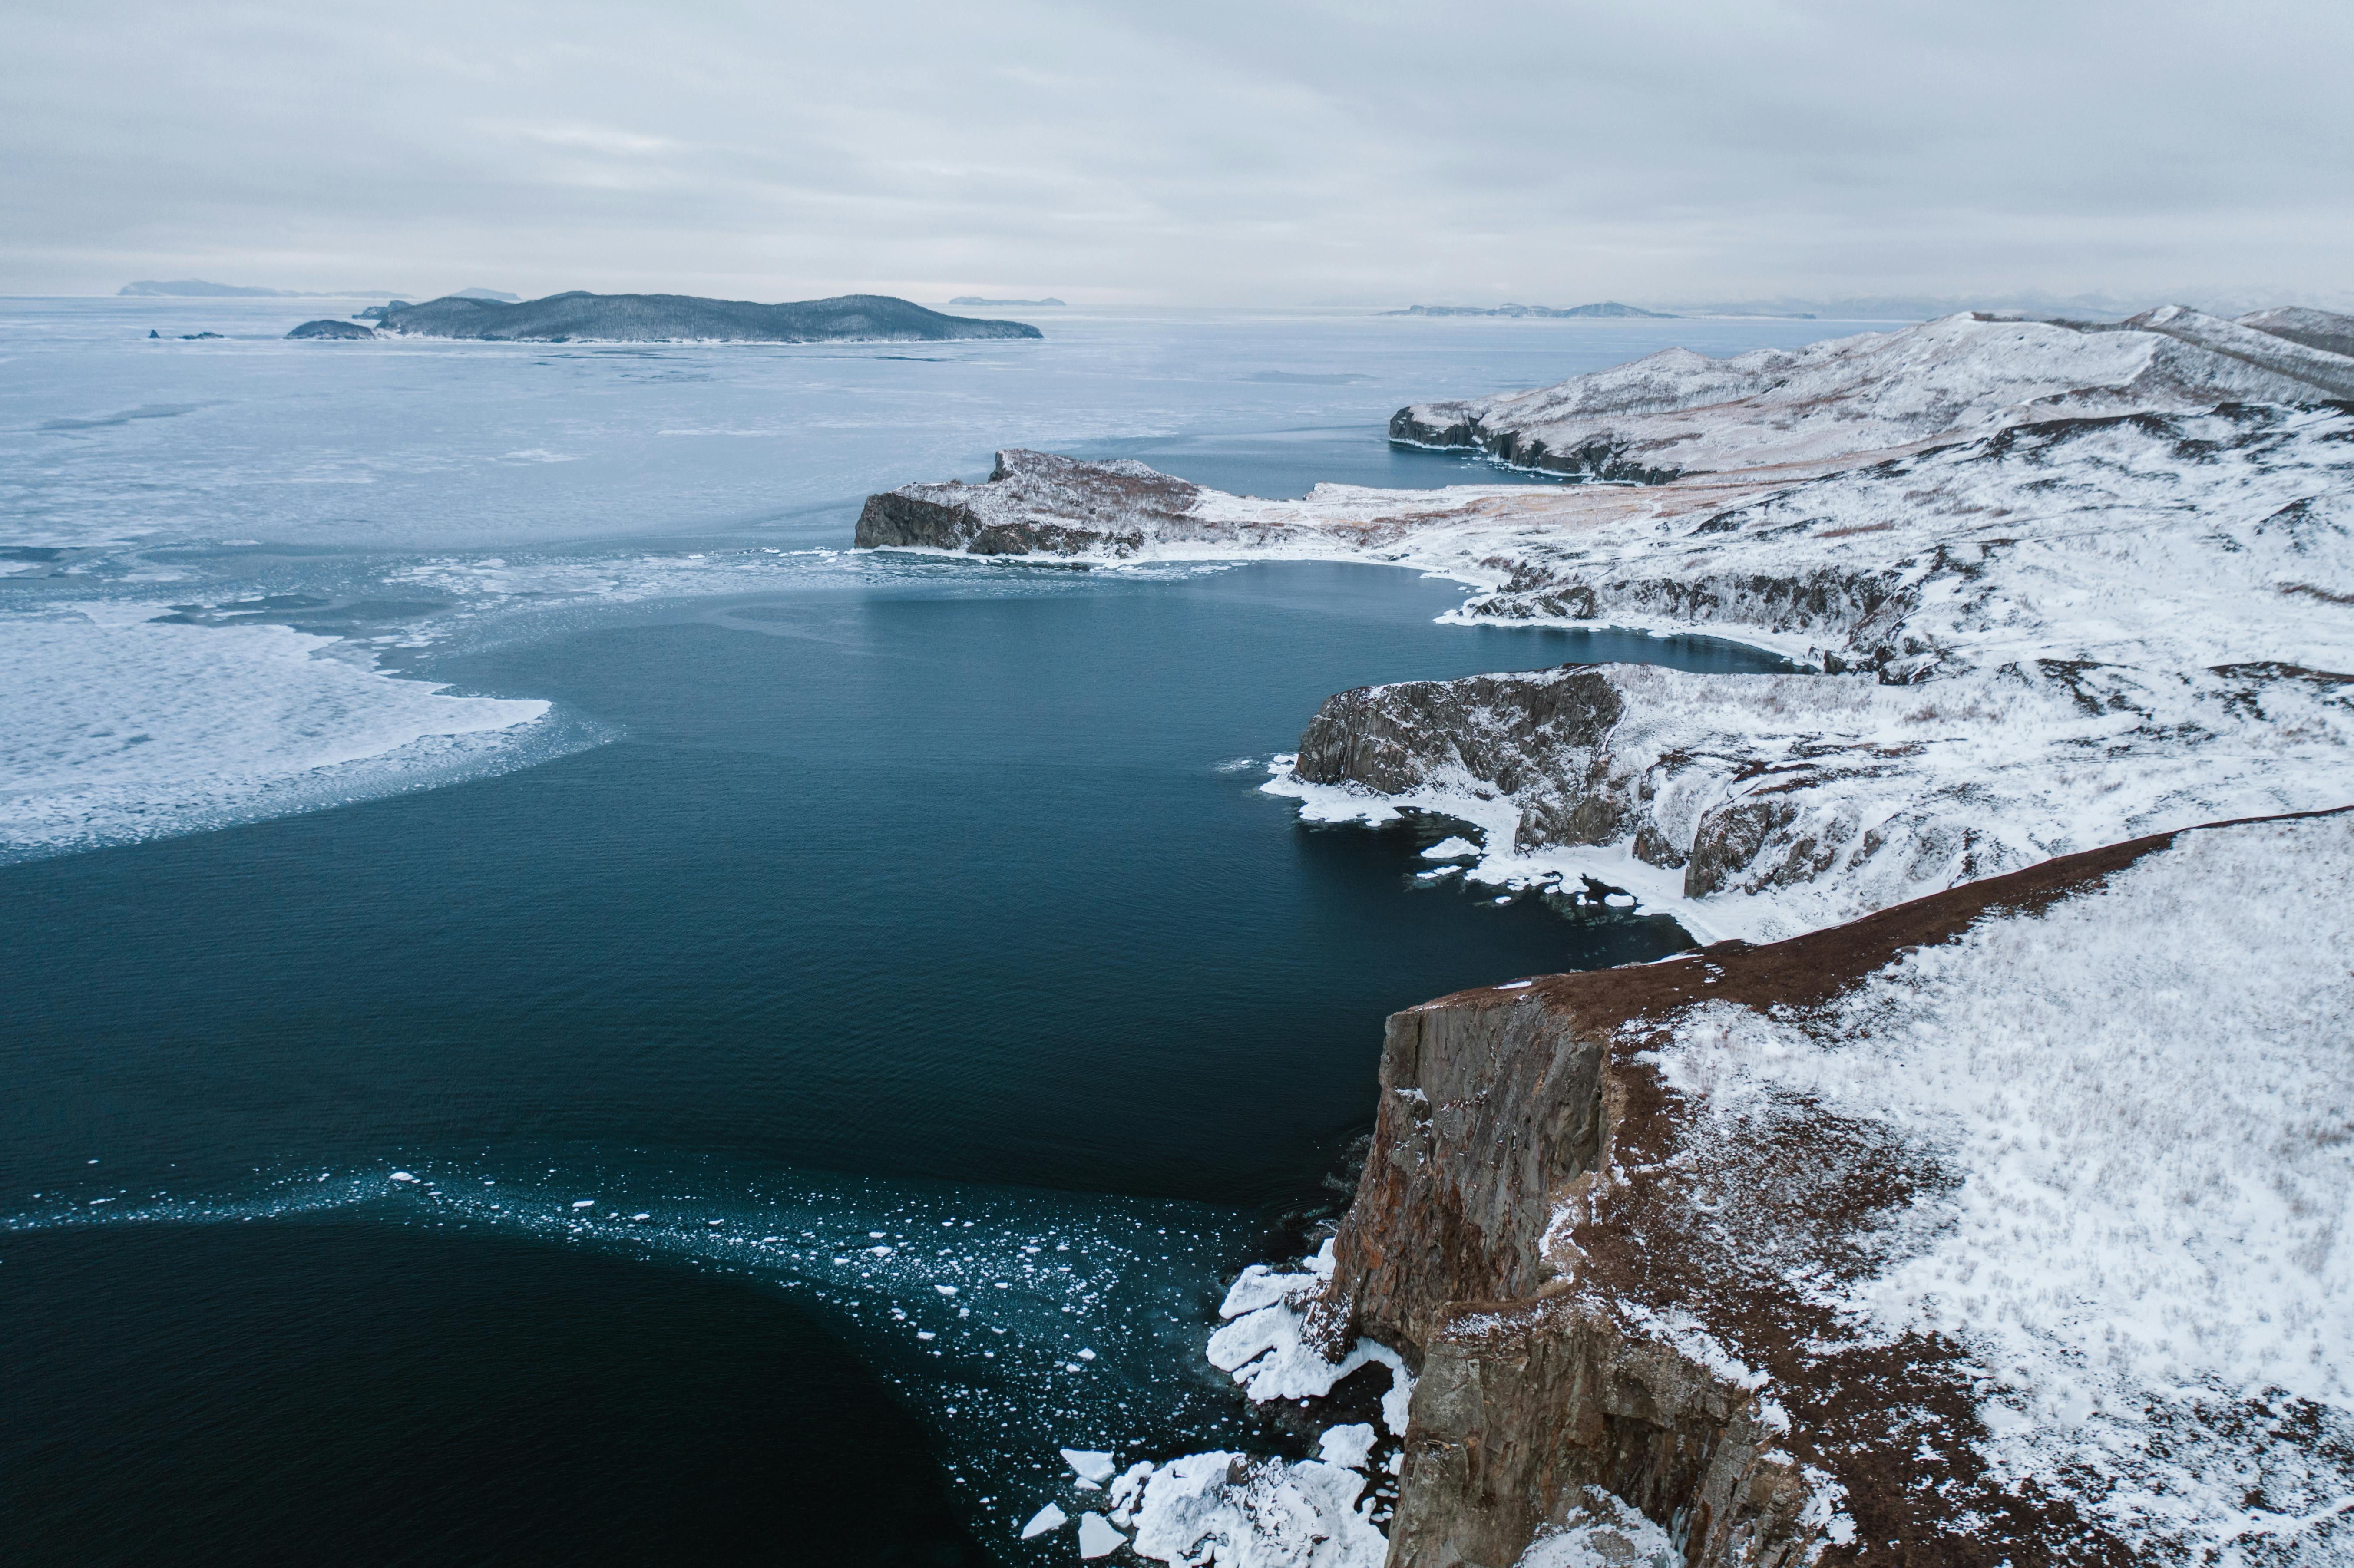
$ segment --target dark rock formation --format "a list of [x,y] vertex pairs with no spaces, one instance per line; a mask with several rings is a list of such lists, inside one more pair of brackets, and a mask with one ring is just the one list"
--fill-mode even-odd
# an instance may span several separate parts
[[1044,334],[1025,323],[953,317],[892,297],[864,295],[775,304],[661,294],[601,295],[577,291],[514,305],[482,298],[451,296],[418,304],[387,306],[382,318],[386,330],[405,334],[492,341],[702,341],[799,343],[831,341],[928,341],[1039,338]]
[[1608,787],[1608,738],[1626,705],[1603,668],[1572,665],[1549,677],[1476,676],[1455,681],[1409,683],[1343,692],[1326,701],[1302,736],[1294,772],[1308,783],[1358,783],[1384,794],[1404,794],[1442,778],[1458,777],[1524,802],[1517,848],[1553,844],[1607,842],[1624,835],[1626,810],[1620,795]]
[[376,334],[369,328],[355,323],[330,319],[319,319],[302,323],[284,334],[288,339],[323,339],[334,340],[373,339]]
[[[1420,1368],[1390,1559],[1392,1568],[1510,1568],[1543,1527],[1564,1523],[1588,1485],[1613,1490],[1671,1531],[1691,1568],[1869,1561],[1903,1564],[2126,1563],[2130,1554],[2067,1499],[1996,1485],[1972,1446],[1981,1436],[1969,1366],[1956,1345],[1915,1336],[1876,1341],[1837,1321],[1819,1291],[1744,1255],[1743,1236],[1767,1233],[1810,1257],[1816,1284],[1867,1267],[1856,1237],[1949,1177],[1868,1128],[1819,1118],[1777,1155],[1784,1180],[1742,1194],[1737,1216],[1696,1202],[1694,1154],[1707,1138],[1641,1057],[1668,1022],[1693,1002],[1799,1011],[1821,1007],[1914,947],[1951,940],[1980,918],[2029,916],[2174,842],[2167,833],[2052,861],[1767,947],[1724,943],[1677,960],[1461,992],[1392,1016],[1384,1046],[1376,1130],[1354,1203],[1339,1232],[1333,1283],[1310,1311],[1311,1331],[1335,1349],[1361,1333],[1397,1348]],[[1808,1497],[1841,1488],[1852,1539],[1828,1542]],[[1734,1346],[1743,1365],[1697,1347]]]
[[1392,441],[1418,447],[1478,450],[1505,463],[1591,480],[1647,484],[1666,483],[1680,476],[1683,470],[1668,463],[1648,461],[1634,452],[1632,442],[1606,434],[1594,435],[1561,448],[1513,429],[1489,430],[1478,416],[1457,403],[1405,407],[1393,415],[1386,432]]

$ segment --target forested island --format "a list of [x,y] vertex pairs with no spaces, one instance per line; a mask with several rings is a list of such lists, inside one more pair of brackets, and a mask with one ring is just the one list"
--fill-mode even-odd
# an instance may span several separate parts
[[379,323],[386,334],[489,341],[727,342],[926,341],[1037,339],[1044,334],[1025,323],[951,316],[895,297],[864,294],[772,304],[669,294],[600,294],[577,291],[515,303],[456,294],[416,304],[395,302],[383,308]]

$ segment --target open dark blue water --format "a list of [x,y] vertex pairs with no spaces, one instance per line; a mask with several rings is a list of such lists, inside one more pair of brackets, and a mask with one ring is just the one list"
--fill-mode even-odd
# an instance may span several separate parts
[[[1415,852],[1444,828],[1309,830],[1256,785],[1327,693],[1352,683],[1634,654],[1721,669],[1765,662],[1723,644],[1431,624],[1459,591],[1382,567],[1285,564],[1127,579],[957,569],[879,585],[693,606],[440,663],[432,673],[484,690],[545,693],[621,737],[537,768],[345,808],[0,872],[0,1018],[15,1097],[0,1153],[18,1227],[1,1257],[16,1343],[8,1484],[75,1478],[54,1503],[14,1494],[5,1531],[127,1561],[186,1515],[157,1475],[251,1477],[243,1440],[192,1455],[196,1433],[260,1431],[266,1450],[290,1402],[305,1463],[284,1489],[234,1492],[260,1535],[384,1507],[383,1434],[461,1420],[501,1343],[515,1340],[517,1381],[550,1380],[527,1442],[571,1453],[613,1405],[578,1400],[536,1324],[648,1367],[700,1362],[718,1324],[756,1323],[822,1376],[775,1379],[741,1398],[686,1425],[763,1449],[756,1470],[804,1475],[855,1404],[869,1472],[904,1489],[945,1457],[968,1471],[912,1512],[862,1496],[859,1530],[952,1542],[1035,1507],[1006,1468],[1068,1444],[1179,1445],[1245,1419],[1182,1372],[1218,1272],[1249,1259],[1268,1212],[1315,1199],[1347,1136],[1367,1123],[1381,1016],[1426,996],[1514,975],[1657,957],[1680,942],[1663,921],[1569,922],[1532,898],[1508,906],[1409,885]],[[1003,1325],[1032,1346],[1080,1304],[1098,1393],[997,1393],[1031,1407],[1016,1432],[967,1430],[948,1411],[973,1369],[920,1369],[911,1323],[1025,1245],[1072,1243],[1098,1275],[1046,1284]],[[569,1490],[492,1487],[463,1464],[404,1451],[396,1471],[521,1555],[629,1555],[629,1534],[533,1534]],[[631,1504],[714,1543],[760,1539],[757,1518],[633,1489]],[[914,1233],[950,1239],[878,1285],[835,1263]],[[935,1430],[866,1409],[843,1387],[940,1375],[909,1398]],[[641,1457],[626,1445],[567,1460],[618,1485]],[[616,1255],[657,1259],[634,1290],[607,1300]],[[397,1229],[397,1266],[363,1242],[368,1227]],[[122,1223],[136,1215],[193,1225],[163,1236]],[[754,1292],[695,1274],[747,1268]],[[198,1376],[215,1355],[254,1372]],[[323,1371],[294,1377],[265,1346]]]
[[[177,837],[0,866],[0,1561],[1045,1563],[1070,1545],[1019,1545],[1017,1525],[1065,1484],[1057,1446],[1151,1457],[1214,1445],[1279,1446],[1200,1358],[1221,1277],[1276,1248],[1369,1122],[1381,1018],[1402,1004],[1517,975],[1659,957],[1681,936],[1642,915],[1589,922],[1411,880],[1442,823],[1314,830],[1257,787],[1326,694],[1364,683],[1619,658],[1706,669],[1772,668],[1765,656],[1711,641],[1432,624],[1461,590],[1384,567],[1291,564],[1105,573],[778,554],[845,540],[841,507],[717,529],[748,570],[666,538],[644,587],[634,545],[422,559],[283,546],[238,569],[254,616],[341,635],[386,633],[395,666],[486,695],[549,698],[577,749],[517,771]],[[1446,459],[1395,455],[1367,428],[1097,441],[1197,480],[1278,494],[1325,479],[1434,483],[1463,477]],[[106,557],[120,591],[219,604],[207,578],[142,589],[167,548]]]

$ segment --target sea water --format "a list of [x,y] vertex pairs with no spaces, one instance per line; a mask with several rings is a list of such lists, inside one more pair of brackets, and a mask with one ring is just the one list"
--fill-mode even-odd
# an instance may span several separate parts
[[287,302],[16,302],[2,309],[0,603],[7,856],[0,870],[0,1290],[12,1349],[0,1430],[0,1532],[12,1554],[89,1562],[302,1554],[355,1560],[1060,1561],[1013,1531],[1060,1483],[1059,1446],[1154,1457],[1207,1446],[1278,1446],[1199,1355],[1222,1277],[1296,1240],[1369,1118],[1381,1017],[1431,994],[1518,975],[1658,957],[1682,938],[1644,914],[1573,922],[1532,895],[1500,905],[1413,876],[1443,822],[1313,831],[1257,787],[1325,694],[1363,683],[1619,658],[1735,671],[1772,662],[1711,641],[1435,624],[1460,588],[1379,567],[1290,563],[1087,573],[849,552],[858,497],[907,480],[983,474],[993,444],[1142,458],[1188,479],[1288,495],[1321,480],[1423,485],[1500,477],[1478,462],[1389,449],[1381,427],[1399,402],[1550,380],[1676,341],[1715,352],[1825,335],[1823,323],[1428,323],[1338,313],[1053,315],[1044,344],[705,348],[283,343]]

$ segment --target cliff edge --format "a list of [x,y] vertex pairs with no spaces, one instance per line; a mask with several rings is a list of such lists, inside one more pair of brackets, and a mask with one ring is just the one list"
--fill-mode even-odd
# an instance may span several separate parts
[[[1369,1335],[1418,1364],[1390,1568],[1504,1568],[1584,1513],[1591,1487],[1625,1498],[1670,1531],[1684,1563],[2121,1563],[2148,1561],[2324,1562],[2354,1543],[2354,1313],[2346,1305],[2347,1107],[2354,1103],[2354,984],[2315,911],[2354,878],[2354,814],[2190,829],[2072,855],[1766,947],[1730,943],[1654,965],[1513,982],[1437,1000],[1390,1019],[1373,1151],[1307,1332],[1332,1346]],[[2217,1052],[2217,1025],[2273,1019],[2290,1026],[2247,1051]]]

